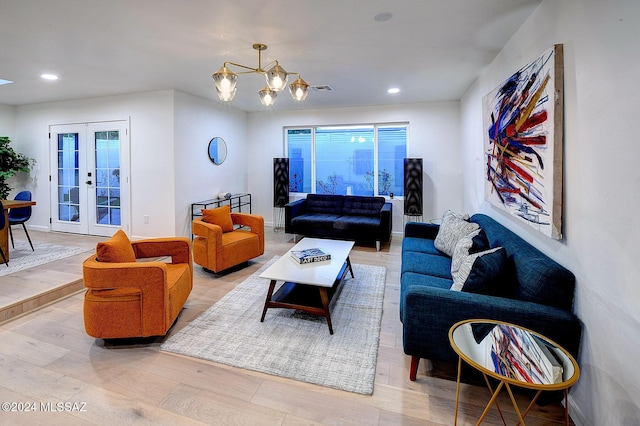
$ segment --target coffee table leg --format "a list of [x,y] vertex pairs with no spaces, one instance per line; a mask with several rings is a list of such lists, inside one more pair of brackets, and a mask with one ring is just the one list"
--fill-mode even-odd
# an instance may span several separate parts
[[276,282],[276,280],[271,280],[270,286],[267,294],[263,311],[261,319],[261,322],[263,322],[268,308],[269,303],[271,300],[275,286]]
[[352,278],[354,278],[354,275],[349,256],[347,256],[346,260],[348,268],[349,272],[350,271]]
[[333,335],[333,330],[332,325],[329,308],[329,303],[328,296],[326,288],[322,287],[320,288],[319,288],[322,305],[325,315],[329,329],[330,334]]

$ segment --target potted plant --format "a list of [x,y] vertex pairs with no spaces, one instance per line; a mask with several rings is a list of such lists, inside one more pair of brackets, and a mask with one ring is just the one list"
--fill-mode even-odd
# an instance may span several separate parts
[[8,185],[8,180],[19,172],[29,172],[34,162],[34,160],[20,153],[17,153],[10,144],[11,140],[5,136],[0,136],[0,199],[6,199],[8,196],[12,188]]

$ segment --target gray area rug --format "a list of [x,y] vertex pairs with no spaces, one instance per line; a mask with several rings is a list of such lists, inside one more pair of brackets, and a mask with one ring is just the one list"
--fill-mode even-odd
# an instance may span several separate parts
[[[15,249],[11,247],[11,244],[9,240],[10,253],[9,268],[4,264],[0,264],[0,276],[2,276],[37,266],[84,252],[90,251],[90,249],[77,247],[37,242],[33,241],[34,251],[26,240],[15,240]],[[0,256],[0,262],[2,261]]]
[[386,271],[384,267],[353,264],[355,279],[347,273],[342,291],[334,305],[331,314],[334,334],[330,335],[325,318],[289,309],[268,309],[264,322],[259,322],[270,281],[257,276],[278,257],[276,257],[226,295],[222,299],[161,345],[162,350],[204,359],[225,364],[347,391],[364,394],[372,394],[374,383],[380,332]]

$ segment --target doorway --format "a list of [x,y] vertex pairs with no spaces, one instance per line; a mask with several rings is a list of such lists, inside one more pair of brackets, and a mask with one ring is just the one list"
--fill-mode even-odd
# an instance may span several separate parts
[[128,232],[130,227],[129,128],[127,120],[59,125],[50,125],[50,172],[51,192],[51,230],[99,236],[111,236],[118,229],[123,229]]

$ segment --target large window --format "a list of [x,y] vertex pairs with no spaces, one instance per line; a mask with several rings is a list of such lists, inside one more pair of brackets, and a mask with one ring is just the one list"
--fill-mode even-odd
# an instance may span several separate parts
[[290,192],[328,194],[378,195],[385,196],[392,194],[399,196],[403,195],[403,162],[407,152],[407,124],[391,124],[387,125],[364,125],[298,128],[285,128],[287,154],[290,160],[289,170],[290,176]]

